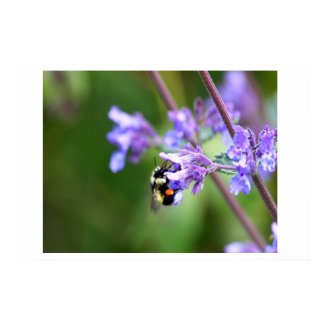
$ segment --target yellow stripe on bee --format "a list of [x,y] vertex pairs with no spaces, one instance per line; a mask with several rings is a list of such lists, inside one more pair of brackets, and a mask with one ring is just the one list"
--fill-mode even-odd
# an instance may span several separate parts
[[162,185],[166,183],[166,179],[164,178],[157,178],[155,181],[156,184],[158,185]]

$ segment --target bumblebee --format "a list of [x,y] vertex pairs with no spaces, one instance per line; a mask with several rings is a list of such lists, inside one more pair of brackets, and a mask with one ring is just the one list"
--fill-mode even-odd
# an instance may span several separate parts
[[172,189],[169,185],[169,180],[165,174],[165,172],[170,171],[172,164],[170,161],[165,161],[162,165],[155,168],[150,179],[151,183],[151,189],[152,193],[151,200],[151,207],[152,211],[156,212],[162,204],[163,205],[168,206],[173,204],[175,199],[175,195],[176,195],[179,189]]

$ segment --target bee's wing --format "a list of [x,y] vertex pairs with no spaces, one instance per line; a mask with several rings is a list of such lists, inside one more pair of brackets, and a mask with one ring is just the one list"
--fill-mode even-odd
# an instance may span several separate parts
[[170,160],[166,160],[162,163],[161,168],[165,170],[169,170],[173,165],[171,161]]
[[151,209],[153,212],[157,212],[159,209],[162,203],[162,198],[160,193],[158,189],[154,187],[152,187],[151,204]]
[[152,196],[151,201],[151,211],[155,213],[159,210],[160,206],[160,205],[157,201],[156,202]]

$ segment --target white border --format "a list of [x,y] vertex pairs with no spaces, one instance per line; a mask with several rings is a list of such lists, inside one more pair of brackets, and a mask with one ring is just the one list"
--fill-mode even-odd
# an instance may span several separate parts
[[[293,135],[298,134],[301,126],[304,122],[307,106],[307,72],[303,66],[287,66],[273,67],[273,70],[278,70],[278,113],[279,143],[278,191],[279,213],[279,252],[275,254],[138,254],[55,254],[42,254],[42,134],[43,130],[42,121],[42,76],[43,70],[50,70],[51,66],[18,66],[17,71],[16,95],[17,101],[18,125],[17,142],[19,146],[19,154],[24,157],[24,168],[17,168],[17,176],[20,181],[20,185],[17,189],[20,203],[17,207],[15,224],[16,232],[16,256],[20,259],[65,259],[133,259],[194,259],[198,260],[205,259],[231,260],[236,259],[260,259],[267,260],[308,259],[308,248],[306,188],[303,183],[304,179],[299,179],[300,187],[295,186],[296,176],[299,171],[299,165],[295,163],[295,155],[300,146],[307,147],[306,138],[300,137],[298,143]],[[236,66],[231,69],[253,70],[250,66]],[[74,68],[64,65],[65,69],[71,70]],[[260,66],[258,70],[266,70],[265,66]],[[27,209],[29,217],[25,218]],[[107,70],[103,66],[101,70]]]

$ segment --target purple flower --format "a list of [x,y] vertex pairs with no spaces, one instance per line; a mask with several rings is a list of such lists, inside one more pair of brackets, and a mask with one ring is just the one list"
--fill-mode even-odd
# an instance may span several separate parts
[[224,249],[225,253],[260,253],[261,251],[257,245],[255,243],[251,242],[239,243],[241,242],[234,242],[227,245],[226,245]]
[[130,151],[129,160],[133,163],[137,163],[145,151],[152,146],[156,145],[161,142],[160,138],[148,121],[145,120],[141,113],[135,113],[134,115],[130,115],[122,111],[116,106],[112,106],[108,113],[108,118],[117,124],[116,125],[111,132],[107,133],[107,140],[111,143],[117,146],[118,150],[113,153],[110,160],[110,168],[114,173],[118,172],[124,168],[128,151]]
[[265,125],[264,129],[260,132],[259,137],[259,143],[258,147],[257,154],[259,157],[265,153],[272,152],[275,148],[275,146],[277,138],[277,129],[271,130],[270,129],[268,125]]
[[[203,124],[203,126],[210,128],[214,134],[221,132],[219,133],[227,133],[227,131],[226,127],[216,106],[212,98],[208,98],[205,103],[206,110],[205,112],[205,116]],[[239,121],[240,114],[239,112],[235,110],[233,105],[228,103],[227,105],[228,111],[232,120],[235,122]]]
[[180,133],[175,130],[168,130],[165,135],[163,142],[165,146],[171,149],[175,149],[179,148],[182,139],[180,137]]
[[189,187],[191,183],[194,183],[192,190],[192,194],[198,194],[202,188],[205,177],[211,172],[217,168],[217,164],[213,162],[203,154],[202,149],[198,146],[194,147],[190,144],[187,144],[184,148],[180,150],[176,153],[160,153],[160,157],[165,160],[169,160],[174,164],[178,166],[178,170],[171,172],[164,173],[171,182],[178,182],[178,188],[184,189]]
[[199,126],[198,126],[194,117],[190,109],[186,107],[176,111],[170,111],[168,112],[168,116],[169,120],[173,123],[174,127],[175,135],[180,139],[186,140],[190,142],[195,141],[196,137],[196,135],[199,131]]
[[230,159],[234,161],[240,161],[242,158],[242,154],[246,155],[247,152],[250,148],[250,134],[248,131],[237,125],[235,127],[235,132],[236,132],[233,138],[233,143],[227,151],[227,154]]
[[242,154],[241,158],[238,162],[236,161],[233,162],[234,167],[235,166],[238,173],[238,174],[243,175],[249,175],[255,172],[256,168],[256,163],[253,154],[249,149],[247,152]]
[[228,148],[227,152],[227,156],[233,161],[233,165],[236,166],[237,174],[230,181],[230,192],[237,196],[241,191],[245,194],[249,193],[251,188],[249,180],[247,176],[254,172],[256,165],[252,150],[252,143],[254,140],[251,131],[246,130],[236,124],[235,129],[235,134],[233,138],[233,144]]
[[260,159],[260,164],[264,171],[273,172],[275,171],[275,168],[277,160],[276,146],[277,136],[277,129],[271,130],[270,129],[268,125],[266,125],[259,135],[259,139],[258,148],[256,152],[256,156]]
[[277,158],[277,154],[274,152],[268,152],[270,153],[266,153],[261,156],[260,161],[261,167],[262,167],[264,171],[273,172],[275,171],[276,162]]
[[272,247],[274,252],[277,252],[277,223],[273,222],[271,226],[273,239]]
[[[260,253],[261,251],[257,245],[255,243],[251,242],[246,242],[242,243],[238,242],[234,242],[225,246],[224,251],[227,253]],[[263,252],[266,253],[276,253],[277,251],[277,225],[274,221],[271,226],[273,242],[272,241],[272,245],[266,245]]]
[[115,173],[119,171],[124,168],[125,164],[126,154],[126,152],[122,151],[114,151],[111,157],[109,166],[112,172]]
[[235,195],[238,195],[240,191],[247,195],[250,191],[251,187],[249,180],[247,176],[243,174],[236,174],[230,181],[230,192]]
[[[228,133],[219,112],[212,99],[208,98],[205,102],[199,97],[194,100],[194,113],[187,107],[181,109],[177,111],[172,111],[168,112],[168,118],[173,124],[174,129],[167,132],[164,139],[164,144],[171,149],[178,149],[184,141],[194,143],[199,139],[205,140],[209,138],[214,134],[221,132],[223,137],[226,138]],[[231,116],[234,121],[239,120],[239,113],[231,108],[234,106],[230,102],[228,109]]]
[[251,188],[248,176],[256,171],[258,165],[260,165],[263,170],[269,172],[274,172],[277,159],[276,146],[277,130],[270,130],[268,126],[267,126],[260,132],[259,141],[256,146],[255,135],[251,130],[247,129],[247,130],[237,125],[235,127],[235,134],[233,138],[233,143],[227,150],[227,155],[229,159],[233,161],[233,165],[236,166],[237,174],[230,180],[230,192],[237,196],[241,192],[248,194]]
[[174,198],[173,206],[174,205],[176,206],[180,204],[183,199],[183,192],[182,190],[178,190],[175,195]]

